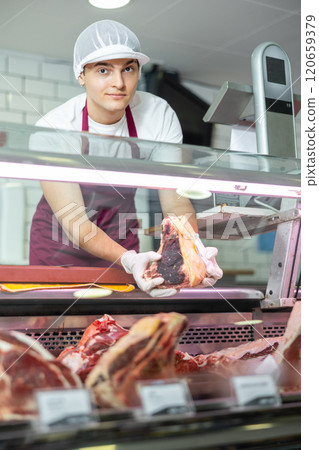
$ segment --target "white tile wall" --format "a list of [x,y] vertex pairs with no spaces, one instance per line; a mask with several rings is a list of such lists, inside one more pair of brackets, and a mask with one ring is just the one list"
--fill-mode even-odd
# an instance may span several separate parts
[[69,61],[60,61],[39,55],[21,53],[3,49],[1,49],[0,60],[0,120],[30,125],[34,125],[37,120],[43,115],[72,97],[83,92],[74,77],[71,58]]
[[21,77],[15,76],[1,71],[0,80],[0,89],[1,91],[10,92],[15,92],[17,91],[22,92],[23,87],[23,78]]
[[28,58],[21,56],[13,56],[9,54],[8,57],[8,72],[11,74],[18,74],[22,76],[32,76],[38,78],[40,74],[40,62],[36,59]]
[[6,69],[6,58],[5,56],[0,54],[0,72],[4,72]]
[[24,121],[27,125],[31,125],[33,126],[42,116],[42,114],[40,113],[32,112],[34,113],[29,113],[27,112],[24,117]]
[[0,92],[0,105],[5,105],[6,103],[6,94],[2,92]]
[[42,101],[42,107],[43,111],[47,112],[57,107],[63,103],[63,100],[59,100],[55,98],[43,98]]
[[56,88],[54,83],[48,81],[44,81],[37,79],[30,78],[26,78],[25,81],[25,90],[28,94],[37,95],[43,97],[54,97]]
[[11,112],[7,110],[0,110],[0,121],[14,123],[21,123],[19,124],[25,123],[24,118],[24,114],[21,112]]
[[10,93],[12,94],[8,96],[8,106],[9,110],[27,112],[25,111],[32,112],[41,113],[41,102],[40,98],[36,96],[31,96],[26,94]]
[[58,81],[62,81],[70,83],[71,77],[76,81],[73,74],[72,67],[72,63],[47,62],[43,62],[41,67],[42,77],[44,79]]
[[71,94],[71,97],[78,95],[84,92],[84,88],[79,85],[78,83],[74,86],[70,86],[70,84],[66,84],[58,83],[58,90],[57,94],[60,99],[64,100],[69,99]]

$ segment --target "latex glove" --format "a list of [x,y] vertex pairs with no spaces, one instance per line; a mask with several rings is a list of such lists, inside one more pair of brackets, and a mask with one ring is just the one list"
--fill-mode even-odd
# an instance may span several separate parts
[[205,286],[213,286],[218,280],[222,278],[223,274],[222,269],[218,265],[216,261],[216,257],[218,253],[218,249],[215,247],[205,247],[200,238],[198,236],[195,240],[195,244],[206,266],[206,271],[207,277],[204,278],[201,284]]
[[164,278],[158,277],[148,281],[144,279],[143,275],[145,271],[148,267],[151,262],[161,260],[162,255],[153,251],[141,253],[137,253],[133,250],[124,253],[121,258],[121,263],[126,272],[127,273],[132,274],[139,288],[153,297],[165,297],[174,295],[178,292],[174,289],[156,289],[156,287],[164,282]]

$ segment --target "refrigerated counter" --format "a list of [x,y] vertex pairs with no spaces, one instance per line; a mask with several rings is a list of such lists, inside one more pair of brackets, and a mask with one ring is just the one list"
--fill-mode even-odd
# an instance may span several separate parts
[[[300,160],[241,153],[203,147],[152,142],[131,138],[118,138],[0,123],[0,129],[5,137],[5,145],[0,148],[1,238],[0,263],[0,328],[18,330],[36,339],[55,356],[68,345],[76,345],[88,324],[105,313],[112,315],[123,326],[128,328],[144,315],[175,311],[185,314],[189,321],[189,328],[182,337],[178,348],[191,354],[208,353],[259,339],[283,335],[292,306],[300,297]],[[182,289],[175,297],[155,299],[135,288],[125,292],[112,291],[110,295],[88,298],[78,292],[81,284],[134,286],[134,279],[119,268],[32,266],[28,264],[29,233],[32,217],[41,193],[40,180],[78,183],[82,185],[109,186],[115,193],[122,188],[136,188],[134,199],[138,228],[133,230],[139,241],[140,251],[158,250],[163,216],[159,192],[189,199],[196,211],[200,237],[205,245],[220,248],[217,260],[224,271],[224,278],[210,288]],[[116,443],[116,448],[126,448],[128,439],[139,448],[155,447],[154,435],[159,438],[157,442],[170,448],[194,448],[194,438],[199,448],[269,448],[268,436],[274,448],[298,448],[300,437],[300,392],[282,394],[282,406],[263,408],[239,408],[223,399],[210,398],[196,404],[196,414],[191,418],[180,417],[154,420],[137,424],[132,414],[101,413],[101,420],[83,435],[83,430],[71,429],[45,436],[35,435],[31,438],[26,424],[19,423],[0,429],[0,442],[10,435],[3,448],[14,448],[14,436],[19,440],[20,448],[58,448],[60,438],[66,439],[68,448],[79,448],[79,442]],[[263,262],[267,276],[254,277],[254,260],[260,262],[256,240],[261,235],[268,236],[275,235],[272,249]],[[90,155],[80,155],[83,138],[89,141]],[[139,159],[132,158],[132,145],[139,147]],[[225,254],[233,255],[231,263],[223,264]],[[116,205],[116,194],[111,205]]]

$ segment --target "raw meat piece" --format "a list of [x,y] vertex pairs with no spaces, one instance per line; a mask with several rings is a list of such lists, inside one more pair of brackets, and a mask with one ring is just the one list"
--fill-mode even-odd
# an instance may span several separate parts
[[237,360],[245,360],[267,355],[273,353],[277,348],[282,337],[276,337],[274,338],[262,338],[257,340],[242,344],[236,347],[230,347],[210,354],[204,355],[197,355],[195,358],[201,368],[209,367],[213,366],[221,360],[226,361],[226,358],[228,361]]
[[289,318],[285,332],[276,352],[274,356],[275,361],[280,365],[281,373],[279,381],[279,384],[284,387],[285,391],[295,390],[296,388],[301,389],[301,301],[296,301]]
[[43,389],[52,387],[78,387],[82,386],[80,379],[67,368],[61,369],[49,352],[46,351],[41,345],[31,338],[26,336],[22,333],[12,331],[8,332],[0,331],[0,390],[1,394],[0,411],[0,419],[5,420],[24,419],[34,417],[37,413],[37,408],[35,399],[33,393],[34,389]]
[[175,348],[180,336],[187,326],[187,321],[186,317],[177,313],[162,313],[152,316],[144,317],[134,324],[127,335],[123,337],[102,356],[86,379],[86,386],[93,390],[97,404],[102,407],[118,407],[133,406],[139,403],[136,391],[136,381],[144,379],[165,378],[175,375],[174,365],[175,361]]
[[197,372],[199,369],[198,363],[194,357],[190,355],[186,352],[186,353],[176,350],[175,353],[175,371],[177,375],[181,374],[182,375],[188,374],[193,372]]
[[274,353],[279,344],[281,337],[277,337],[275,338],[261,339],[225,349],[208,354],[200,354],[193,357],[186,353],[176,351],[176,355],[175,364],[176,374],[182,375],[196,372],[208,372],[217,373],[225,377],[231,376],[237,371],[245,373],[251,369],[251,364],[245,364],[244,361],[255,359],[259,362],[268,354]]
[[287,325],[286,329],[280,344],[274,356],[277,363],[282,363],[285,359],[289,361],[291,360],[300,359],[301,327],[301,302],[297,301],[294,306],[291,312]]
[[174,288],[179,289],[198,285],[206,277],[206,266],[200,255],[195,243],[196,236],[193,229],[184,216],[177,217],[171,216],[164,219],[162,223],[162,233],[160,246],[158,253],[162,254],[162,258],[158,262],[153,262],[149,268],[144,272],[144,279],[149,280],[158,277],[163,277],[165,282],[157,288]]
[[98,360],[102,354],[119,339],[128,333],[128,331],[117,324],[115,320],[109,315],[105,314],[104,316],[94,321],[85,331],[81,339],[76,347],[72,346],[65,348],[57,359],[79,376],[83,382]]

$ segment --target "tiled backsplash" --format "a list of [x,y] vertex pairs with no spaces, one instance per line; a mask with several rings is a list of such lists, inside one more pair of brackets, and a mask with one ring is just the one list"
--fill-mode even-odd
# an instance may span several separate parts
[[41,116],[64,102],[70,98],[83,92],[74,76],[71,61],[57,61],[43,56],[13,52],[8,50],[0,50],[0,121],[10,122],[33,125]]

